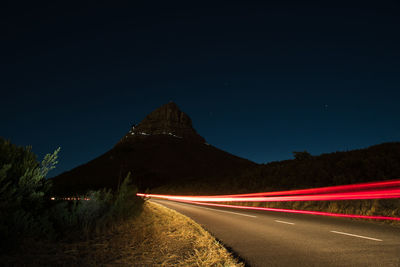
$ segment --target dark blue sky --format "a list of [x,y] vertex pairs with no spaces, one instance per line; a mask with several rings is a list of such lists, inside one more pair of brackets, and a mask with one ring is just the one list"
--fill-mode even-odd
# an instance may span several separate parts
[[400,140],[400,5],[398,1],[361,2],[315,1],[233,1],[208,4],[204,2],[132,1],[128,4],[102,4],[82,1],[78,7],[52,3],[40,4],[30,2],[1,3],[0,69],[1,113],[0,135],[19,145],[32,145],[34,150],[40,157],[58,147],[62,147],[59,166],[53,175],[70,169],[106,152],[128,131],[131,124],[140,122],[149,112],[171,100],[177,103],[192,119],[195,128],[210,144],[239,156],[261,163],[292,158],[292,151],[306,150],[313,154],[362,148],[379,143]]

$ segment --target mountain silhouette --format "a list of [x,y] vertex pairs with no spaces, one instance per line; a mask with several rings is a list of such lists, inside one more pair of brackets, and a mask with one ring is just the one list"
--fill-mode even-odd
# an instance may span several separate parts
[[179,109],[175,103],[171,102],[153,111],[148,115],[137,125],[133,125],[127,134],[110,150],[89,162],[53,178],[54,194],[61,195],[83,193],[89,190],[96,190],[102,188],[109,188],[116,189],[129,172],[135,184],[142,190],[149,189],[170,184],[215,181],[219,179],[226,179],[233,178],[243,172],[258,165],[254,162],[235,156],[206,143],[204,138],[199,135],[193,127],[190,117]]

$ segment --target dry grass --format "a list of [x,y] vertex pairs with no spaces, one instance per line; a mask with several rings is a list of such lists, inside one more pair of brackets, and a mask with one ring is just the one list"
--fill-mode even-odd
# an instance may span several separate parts
[[105,233],[94,238],[84,241],[65,241],[57,243],[29,242],[23,245],[23,257],[19,254],[0,256],[1,264],[7,266],[110,266],[243,266],[227,250],[199,225],[190,219],[172,210],[155,203],[145,202],[142,214],[136,218],[121,224]]
[[126,264],[135,262],[139,265],[154,266],[244,266],[237,262],[227,250],[199,225],[190,219],[172,210],[157,204],[147,202],[144,210],[144,214],[138,219],[134,227],[137,234],[137,241],[140,245],[135,249],[135,253],[121,259],[121,263]]

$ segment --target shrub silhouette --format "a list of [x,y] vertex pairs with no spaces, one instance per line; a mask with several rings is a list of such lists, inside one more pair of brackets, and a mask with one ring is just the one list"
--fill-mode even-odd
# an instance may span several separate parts
[[53,154],[47,154],[41,163],[37,161],[35,154],[31,151],[31,147],[19,147],[10,143],[10,142],[0,138],[0,216],[2,219],[0,222],[0,240],[7,243],[11,240],[17,241],[20,237],[33,237],[40,236],[53,237],[54,231],[47,210],[50,204],[50,196],[48,195],[51,184],[46,178],[47,173],[57,165],[57,159],[60,148],[56,149]]
[[312,158],[312,156],[309,152],[305,151],[299,152],[294,151],[293,154],[295,159],[298,160],[308,160]]
[[47,154],[40,164],[37,160],[35,154],[31,151],[31,147],[19,147],[0,137],[0,251],[4,252],[15,247],[24,238],[43,239],[53,239],[59,237],[64,233],[74,231],[88,236],[94,232],[98,232],[120,221],[139,214],[144,201],[136,196],[137,188],[131,184],[130,173],[126,177],[118,191],[113,193],[110,188],[88,192],[85,197],[89,197],[90,201],[67,201],[61,200],[51,201],[50,191],[51,187],[51,180],[45,179],[48,172],[56,167],[60,147],[51,154]]
[[112,208],[112,214],[114,218],[118,218],[125,219],[137,215],[141,210],[143,202],[142,198],[137,198],[136,193],[138,192],[138,188],[132,184],[131,173],[129,172],[121,185],[117,194],[115,200],[114,204]]
[[109,189],[105,189],[94,191],[90,191],[85,197],[90,199],[90,201],[81,201],[71,209],[71,216],[76,219],[76,228],[82,231],[84,235],[88,237],[94,233],[99,233],[111,227],[115,224],[122,220],[125,220],[137,215],[141,212],[143,201],[142,199],[136,196],[137,191],[137,187],[131,184],[130,174],[129,172],[117,192],[113,192]]

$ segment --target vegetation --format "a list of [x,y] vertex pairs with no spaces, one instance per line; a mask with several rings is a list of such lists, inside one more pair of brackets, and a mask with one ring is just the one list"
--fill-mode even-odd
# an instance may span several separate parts
[[[214,238],[198,224],[191,219],[175,211],[155,203],[147,202],[144,216],[140,216],[134,225],[137,230],[136,242],[142,245],[135,251],[134,262],[139,262],[143,265],[150,266],[243,266]],[[121,265],[129,265],[132,261],[128,261]]]
[[106,265],[119,266],[243,266],[217,241],[199,225],[190,219],[172,210],[151,202],[146,202],[140,215],[117,224],[113,228],[109,228],[94,238],[79,240],[72,242],[64,240],[57,242],[45,241],[38,243],[31,244],[31,248],[24,252],[23,257],[18,254],[9,254],[0,261],[5,265],[32,266],[100,266]]
[[4,252],[19,245],[22,240],[29,239],[54,239],[63,237],[62,233],[72,233],[90,235],[112,226],[117,222],[127,219],[140,213],[143,201],[136,197],[137,188],[131,184],[130,173],[126,178],[117,192],[105,189],[89,192],[86,197],[91,201],[75,201],[51,200],[51,180],[46,179],[47,173],[55,167],[60,149],[56,149],[53,154],[47,154],[40,164],[30,147],[19,147],[1,138],[0,140],[0,250]]
[[369,148],[344,152],[338,152],[316,156],[312,156],[306,152],[294,152],[295,159],[264,164],[248,172],[238,179],[239,187],[250,191],[273,188],[286,189],[317,187],[350,184],[381,180],[396,179],[400,177],[400,143],[386,143],[379,145],[373,146]]
[[312,155],[308,152],[307,151],[299,152],[294,151],[293,154],[294,158],[297,160],[308,160],[312,158]]
[[36,157],[31,151],[30,147],[23,148],[15,146],[8,141],[0,139],[0,216],[2,219],[0,222],[0,240],[4,241],[15,240],[24,237],[30,237],[41,236],[50,237],[54,236],[54,231],[50,217],[49,209],[50,199],[48,192],[51,185],[45,177],[50,170],[53,169],[57,161],[58,149],[52,154],[46,155],[41,164],[37,162]]

